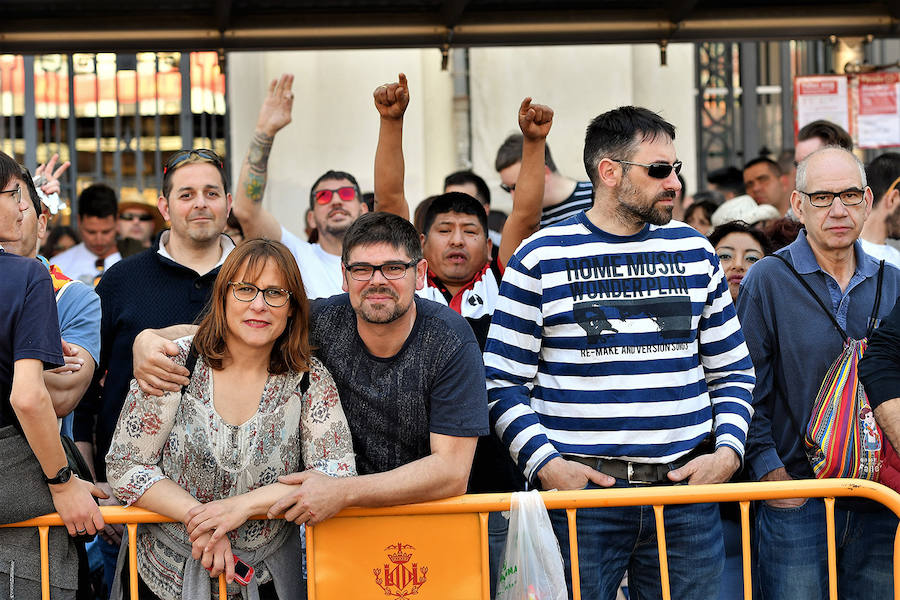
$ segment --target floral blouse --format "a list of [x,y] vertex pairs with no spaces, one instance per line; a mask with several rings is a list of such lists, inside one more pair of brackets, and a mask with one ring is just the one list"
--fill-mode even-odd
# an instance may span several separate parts
[[[315,469],[332,476],[355,476],[356,468],[350,432],[332,376],[318,359],[311,358],[308,386],[304,394],[301,389],[302,373],[270,375],[265,385],[257,412],[243,424],[236,426],[225,422],[215,410],[212,371],[201,356],[185,392],[173,392],[157,397],[144,394],[133,379],[106,458],[108,478],[117,499],[130,506],[156,482],[167,477],[179,485],[202,503],[235,496],[277,481],[278,476],[304,469]],[[151,589],[180,590],[180,569],[165,558],[170,553],[143,533],[138,535],[138,547],[154,556],[139,556],[139,570]],[[290,525],[283,520],[250,521],[228,534],[233,548],[252,551],[274,539],[283,527]],[[190,541],[183,523],[161,524],[166,534],[190,547]],[[175,363],[185,364],[191,340],[188,336],[177,341],[180,351]]]

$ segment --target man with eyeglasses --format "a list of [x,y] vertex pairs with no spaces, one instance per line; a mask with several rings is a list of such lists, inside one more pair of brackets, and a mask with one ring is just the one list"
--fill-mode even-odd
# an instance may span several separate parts
[[307,225],[318,232],[316,244],[302,240],[282,225],[262,204],[268,180],[268,160],[276,134],[290,123],[294,95],[292,91],[293,75],[285,74],[271,82],[266,98],[261,107],[246,159],[243,163],[234,196],[234,213],[243,228],[245,239],[261,237],[281,241],[289,248],[297,261],[308,297],[312,299],[341,293],[341,252],[344,235],[353,222],[367,210],[357,181],[351,174],[342,171],[328,170],[313,183],[310,193]]
[[[102,495],[91,483],[72,476],[60,439],[52,398],[45,385],[44,370],[64,365],[56,305],[50,275],[45,267],[33,259],[7,252],[12,244],[21,243],[28,233],[32,200],[25,181],[31,177],[8,155],[0,151],[0,433],[3,449],[4,499],[20,496],[22,501],[0,507],[4,523],[22,519],[21,509],[30,498],[38,507],[51,498],[68,531],[53,527],[49,534],[49,565],[55,574],[51,582],[53,598],[75,598],[79,580],[74,544],[69,535],[93,534],[103,527],[103,519],[92,497]],[[39,597],[41,585],[37,529],[5,529],[0,534],[0,590],[3,596]],[[26,456],[20,454],[23,446],[16,440],[24,438]],[[33,470],[27,465],[36,459]]]
[[[753,400],[755,412],[749,431],[746,459],[752,477],[765,481],[808,479],[814,476],[804,448],[804,435],[815,398],[830,365],[841,354],[845,340],[826,310],[849,336],[860,340],[889,313],[900,291],[900,271],[887,264],[879,278],[879,262],[864,252],[858,238],[872,207],[873,198],[862,163],[848,150],[832,145],[809,154],[797,167],[796,187],[791,196],[792,211],[804,226],[796,241],[775,253],[789,262],[796,274],[780,259],[770,256],[758,262],[743,280],[737,308],[758,378]],[[758,572],[763,598],[820,599],[828,595],[825,506],[822,500],[797,498],[763,501],[757,510]],[[837,535],[837,588],[839,597],[876,600],[893,596],[892,547],[898,518],[881,506],[862,501],[838,501],[834,512]],[[879,282],[882,300],[875,311]]]
[[[101,350],[98,376],[106,375],[99,398],[93,403],[83,401],[76,410],[74,433],[76,441],[89,463],[94,466],[99,487],[113,496],[106,480],[105,459],[116,423],[132,379],[132,342],[141,331],[194,322],[207,302],[220,267],[235,245],[223,232],[232,203],[221,158],[212,149],[182,150],[171,155],[164,166],[162,188],[157,204],[159,211],[172,226],[158,237],[151,248],[120,261],[106,272],[96,290],[101,299]],[[122,528],[108,527],[96,543],[103,555],[106,581],[111,586]]]
[[[506,267],[484,352],[491,424],[528,480],[545,490],[726,482],[741,464],[750,416],[753,369],[722,269],[706,237],[683,223],[670,220],[679,185],[673,126],[648,109],[626,106],[599,115],[588,127],[584,149],[585,167],[594,187],[592,208],[539,231],[523,242]],[[577,523],[582,598],[613,599],[626,571],[635,597],[661,597],[654,510],[649,507],[579,509]],[[716,503],[666,507],[665,518],[671,597],[683,599],[717,598],[724,561],[721,521]],[[570,574],[568,527],[566,517],[554,510],[551,518]]]

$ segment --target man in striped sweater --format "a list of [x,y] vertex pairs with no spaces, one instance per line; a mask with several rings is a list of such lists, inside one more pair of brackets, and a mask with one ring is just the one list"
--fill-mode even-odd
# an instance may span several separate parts
[[[534,234],[519,247],[505,271],[485,351],[491,422],[527,478],[544,489],[726,482],[741,464],[749,421],[754,372],[722,270],[706,238],[682,223],[669,221],[679,185],[673,126],[649,110],[624,106],[596,117],[588,128],[584,153],[585,166],[595,188],[593,208]],[[577,519],[582,598],[611,598],[627,569],[631,586],[640,597],[661,597],[654,513],[649,507],[581,509]],[[676,598],[716,598],[724,559],[718,506],[705,504],[668,507],[665,512],[671,595]],[[554,525],[568,564],[565,515],[553,515]]]

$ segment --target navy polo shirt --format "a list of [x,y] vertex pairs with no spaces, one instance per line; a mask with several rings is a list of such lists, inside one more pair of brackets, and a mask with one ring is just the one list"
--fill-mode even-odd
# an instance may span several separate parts
[[[743,281],[737,303],[737,311],[756,372],[757,381],[753,396],[754,415],[750,425],[745,458],[755,479],[759,479],[773,470],[783,466],[793,478],[812,478],[813,473],[806,457],[801,429],[805,430],[817,392],[829,367],[842,351],[844,341],[822,308],[783,263],[775,257],[766,257],[752,267]],[[801,231],[796,241],[777,252],[791,263],[849,335],[856,339],[865,337],[875,301],[879,262],[864,252],[858,240],[854,245],[856,268],[845,290],[841,290],[835,279],[820,267],[807,240],[805,231]],[[882,299],[876,315],[876,324],[890,312],[900,292],[900,270],[886,264],[882,286]]]

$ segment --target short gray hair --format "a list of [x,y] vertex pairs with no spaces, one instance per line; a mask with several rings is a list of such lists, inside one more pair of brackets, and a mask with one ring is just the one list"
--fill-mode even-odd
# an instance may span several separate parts
[[805,193],[807,182],[807,170],[810,159],[824,152],[838,152],[847,156],[851,157],[856,164],[860,174],[861,187],[865,188],[867,185],[865,166],[859,158],[850,151],[840,146],[834,145],[830,145],[818,149],[811,153],[798,164],[795,179],[795,190]]

